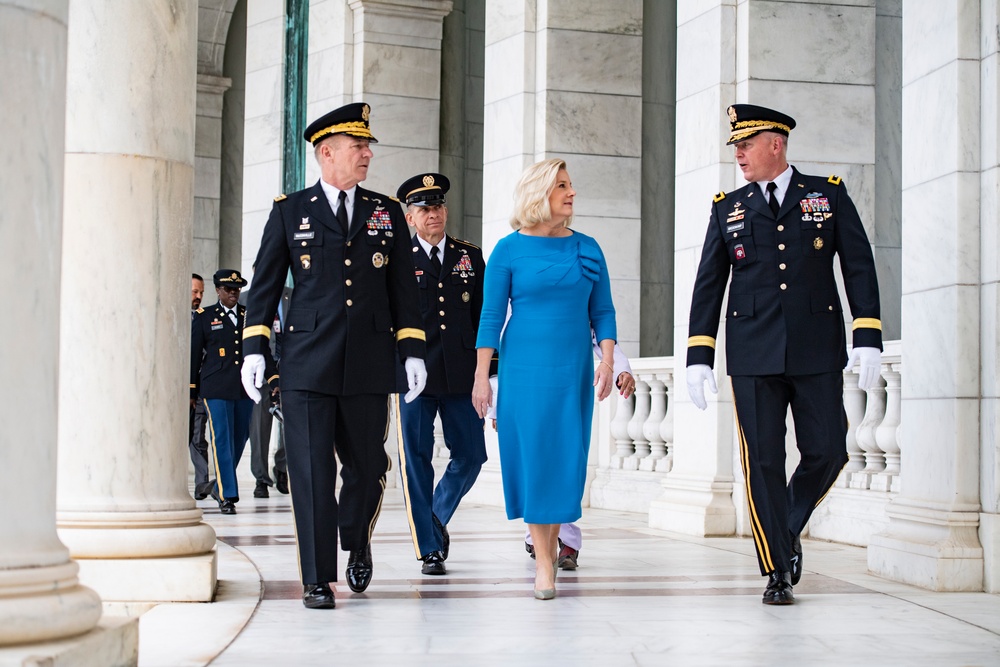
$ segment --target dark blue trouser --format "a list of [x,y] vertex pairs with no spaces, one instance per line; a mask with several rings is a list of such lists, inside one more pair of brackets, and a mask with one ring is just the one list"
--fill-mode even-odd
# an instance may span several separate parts
[[[399,406],[402,441],[400,449],[400,467],[403,478],[404,496],[413,539],[418,558],[443,548],[442,536],[433,523],[432,514],[444,525],[448,524],[464,495],[470,490],[487,458],[484,435],[484,420],[478,417],[469,394],[445,394],[441,395],[421,395],[408,404],[396,396]],[[445,443],[450,452],[450,461],[435,489],[433,464],[434,444],[434,418],[440,412]]]
[[206,434],[209,445],[209,457],[211,464],[215,466],[219,497],[224,499],[239,500],[239,492],[236,477],[236,468],[242,455],[248,436],[251,415],[254,402],[248,398],[236,401],[206,398],[205,402],[207,426]]

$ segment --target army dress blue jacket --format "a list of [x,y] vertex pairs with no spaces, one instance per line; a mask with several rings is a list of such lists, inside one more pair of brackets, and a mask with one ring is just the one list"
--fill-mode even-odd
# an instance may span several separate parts
[[386,394],[394,392],[396,353],[403,357],[424,358],[425,345],[414,280],[408,229],[398,203],[386,196],[357,186],[350,232],[346,237],[318,181],[309,188],[276,198],[264,230],[247,301],[247,315],[244,336],[244,354],[266,354],[273,321],[289,269],[295,284],[284,322],[281,357],[281,390],[309,390],[329,395]]
[[[242,327],[245,310],[243,305],[237,304],[235,308],[239,324],[234,324],[219,302],[211,306],[194,311],[192,318],[190,396],[193,400],[197,398],[232,400],[248,399],[241,381],[242,357]],[[265,356],[265,376],[269,384],[276,386],[278,375],[272,356],[269,352]]]
[[724,292],[729,284],[729,297],[726,309],[726,357],[729,376],[802,375],[841,371],[847,360],[844,318],[834,271],[834,256],[839,259],[853,322],[853,346],[882,348],[878,285],[872,250],[856,208],[840,178],[803,175],[795,169],[776,219],[755,182],[715,197],[693,292],[690,315],[687,365],[714,364],[715,344]]

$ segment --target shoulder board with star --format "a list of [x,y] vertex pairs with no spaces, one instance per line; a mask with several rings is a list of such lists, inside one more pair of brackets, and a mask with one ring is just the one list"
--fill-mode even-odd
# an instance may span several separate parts
[[279,202],[284,200],[288,198],[286,194],[281,194],[273,199],[275,202]]
[[480,249],[480,247],[468,241],[455,238],[457,239],[454,239],[455,242],[472,248],[478,250]]
[[842,180],[840,176],[834,175],[830,175],[829,179],[828,177],[828,182],[834,185],[840,185]]
[[726,195],[725,192],[720,192],[713,197],[713,203],[717,203],[725,199]]

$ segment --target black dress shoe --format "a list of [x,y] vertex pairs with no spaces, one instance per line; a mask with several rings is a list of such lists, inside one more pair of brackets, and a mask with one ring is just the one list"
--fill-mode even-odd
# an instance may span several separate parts
[[219,503],[220,507],[221,514],[228,514],[232,515],[236,514],[236,509],[234,504],[232,500],[224,499]]
[[288,481],[288,477],[286,472],[279,471],[275,468],[273,470],[275,478],[275,487],[281,494],[289,494]]
[[303,600],[304,606],[311,609],[332,609],[336,607],[334,595],[328,583],[321,583],[319,584],[310,584],[304,585]]
[[447,560],[450,548],[450,536],[446,527],[439,520],[432,512],[432,517],[434,524],[440,531],[442,535],[442,540],[443,544],[442,553],[443,560]]
[[802,550],[801,541],[799,535],[795,535],[792,540],[792,553],[790,561],[791,566],[790,581],[793,586],[798,584],[802,574]]
[[442,551],[433,551],[422,558],[423,564],[421,570],[424,575],[442,575],[446,574],[446,570],[444,562],[444,557]]
[[256,498],[268,498],[269,494],[268,487],[266,483],[258,481],[254,490],[253,495]]
[[350,551],[346,574],[347,582],[350,589],[354,592],[359,593],[364,591],[370,583],[373,570],[371,548],[369,543],[363,549]]
[[794,604],[794,597],[789,572],[775,571],[768,574],[768,583],[762,598],[763,604],[776,605],[785,605]]

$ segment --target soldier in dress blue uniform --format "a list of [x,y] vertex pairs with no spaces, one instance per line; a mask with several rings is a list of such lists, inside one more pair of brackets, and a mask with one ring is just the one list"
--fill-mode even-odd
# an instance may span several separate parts
[[[423,393],[411,403],[400,404],[400,461],[406,507],[416,555],[421,562],[424,575],[445,575],[450,539],[446,527],[464,495],[471,489],[487,457],[484,436],[484,420],[478,416],[470,398],[476,364],[475,344],[482,302],[485,264],[479,247],[445,234],[447,219],[446,194],[451,186],[446,176],[436,173],[421,173],[405,181],[397,190],[397,197],[407,208],[406,221],[416,232],[412,239],[412,259],[427,347],[427,384]],[[435,488],[434,482],[434,415],[440,413],[445,443],[450,452],[449,464]],[[405,377],[400,366],[397,373],[400,391],[405,391]]]
[[[322,179],[309,188],[276,198],[263,233],[247,307],[243,382],[252,398],[258,401],[271,329],[289,269],[295,284],[285,321],[281,355],[281,391],[289,484],[292,497],[305,607],[335,608],[335,599],[329,583],[337,581],[338,529],[341,545],[348,551],[347,582],[353,592],[365,591],[372,578],[371,536],[380,511],[390,460],[383,449],[389,425],[388,396],[395,391],[396,354],[404,360],[410,389],[406,401],[418,396],[427,378],[423,360],[425,347],[407,227],[399,206],[388,196],[362,188],[372,156],[368,105],[360,102],[340,107],[308,125],[304,137],[313,144]],[[343,486],[337,503],[335,451],[341,461]]]
[[[796,121],[781,112],[757,106],[741,104],[728,107],[731,129],[729,142],[748,185],[715,197],[692,298],[687,359],[687,382],[692,401],[705,410],[704,383],[716,392],[713,367],[720,309],[728,283],[730,295],[726,309],[726,362],[732,385],[751,528],[762,574],[769,577],[762,601],[766,604],[793,604],[792,588],[803,572],[800,534],[812,512],[831,487],[847,459],[846,444],[847,420],[843,405],[843,373],[860,360],[859,386],[866,390],[878,380],[882,344],[878,285],[871,247],[857,211],[840,178],[803,175],[786,162],[787,141]],[[785,483],[785,419],[790,405],[801,462]],[[834,256],[839,259],[853,322],[853,350],[847,355],[843,311],[834,274]]]
[[[191,369],[190,396],[192,400],[203,399],[206,411],[207,433],[211,465],[215,466],[216,482],[209,493],[218,501],[222,514],[236,514],[235,503],[240,500],[235,471],[247,440],[253,403],[244,390],[241,380],[241,358],[243,325],[245,308],[238,303],[241,288],[247,284],[238,271],[230,269],[220,269],[213,277],[219,300],[214,306],[198,309],[192,319]],[[267,374],[269,382],[277,382],[277,373],[269,361]]]

